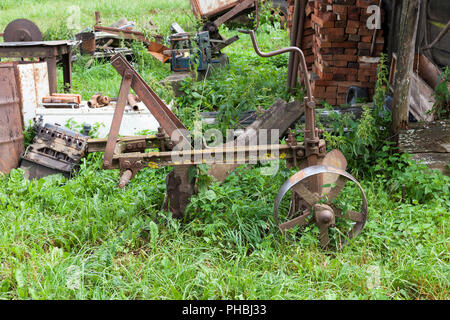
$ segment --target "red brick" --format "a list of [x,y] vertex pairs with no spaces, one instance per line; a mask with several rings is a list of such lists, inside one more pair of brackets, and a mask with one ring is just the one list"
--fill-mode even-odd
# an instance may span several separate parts
[[361,25],[360,21],[354,20],[349,20],[351,19],[347,20],[347,28],[359,28]]
[[332,7],[333,8],[333,12],[338,14],[342,14],[346,15],[347,13],[347,6],[345,5],[334,4]]
[[352,34],[353,35],[358,33],[358,28],[354,28],[348,27],[345,29],[345,33],[350,34]]

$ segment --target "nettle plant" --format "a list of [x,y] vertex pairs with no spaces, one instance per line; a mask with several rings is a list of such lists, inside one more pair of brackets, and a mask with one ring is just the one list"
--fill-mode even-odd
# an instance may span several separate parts
[[448,88],[449,84],[450,76],[450,68],[446,65],[444,72],[440,76],[437,84],[434,90],[434,95],[435,102],[431,111],[433,114],[435,119],[439,120],[440,119],[446,119],[450,118],[450,93]]
[[[372,172],[372,167],[377,160],[381,155],[381,148],[388,143],[391,116],[390,112],[386,111],[384,105],[388,88],[388,69],[386,65],[386,55],[382,54],[377,70],[378,77],[375,88],[375,93],[373,97],[373,108],[363,104],[363,112],[360,120],[355,120],[353,113],[338,114],[337,112],[330,112],[331,127],[330,131],[324,130],[324,138],[327,142],[328,148],[331,149],[337,148],[341,150],[347,158],[348,164],[354,174],[362,176]],[[334,109],[329,104],[325,104],[325,108],[331,111]],[[322,124],[318,125],[323,128]]]

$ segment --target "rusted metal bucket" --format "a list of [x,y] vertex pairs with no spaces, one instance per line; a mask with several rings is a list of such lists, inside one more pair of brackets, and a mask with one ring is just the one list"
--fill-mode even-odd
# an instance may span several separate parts
[[20,156],[24,149],[23,121],[21,111],[21,102],[17,82],[17,64],[13,63],[0,63],[0,172],[8,174],[10,170],[17,167],[19,163]]

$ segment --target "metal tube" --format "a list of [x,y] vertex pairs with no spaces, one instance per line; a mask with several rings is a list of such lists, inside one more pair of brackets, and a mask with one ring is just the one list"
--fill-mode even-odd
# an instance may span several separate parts
[[[303,38],[304,28],[305,12],[307,1],[305,0],[301,0],[300,3],[299,22],[298,29],[294,46],[301,48],[301,46]],[[296,86],[298,74],[297,73],[299,63],[299,59],[297,55],[294,56],[293,65],[293,72],[291,78],[290,87],[293,88]],[[307,72],[307,68],[305,72],[306,74]]]
[[129,169],[125,171],[121,177],[119,183],[119,188],[124,188],[129,182],[130,181],[133,174],[132,170],[129,170]]
[[284,48],[266,53],[261,52],[258,46],[254,31],[252,30],[245,30],[239,29],[238,31],[242,33],[250,34],[253,46],[257,54],[262,57],[270,57],[284,53],[289,52],[296,52],[300,58],[300,65],[305,75],[305,83],[307,94],[308,101],[313,101],[313,98],[311,86],[305,58],[303,53],[301,49],[297,47],[293,46]]
[[[297,37],[298,27],[299,5],[299,1],[301,0],[295,0],[294,9],[294,16],[292,21],[292,25],[290,43],[291,46],[295,46],[296,39]],[[292,80],[293,70],[293,66],[295,53],[291,52],[289,57],[288,72],[287,87],[292,88],[291,84]]]

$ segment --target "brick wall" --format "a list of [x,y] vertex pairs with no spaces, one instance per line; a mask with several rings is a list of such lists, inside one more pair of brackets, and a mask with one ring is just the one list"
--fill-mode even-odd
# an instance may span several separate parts
[[[332,105],[339,105],[345,103],[346,94],[348,89],[352,85],[369,88],[369,92],[372,97],[376,80],[376,67],[384,45],[383,30],[378,30],[373,54],[369,57],[374,30],[369,30],[366,25],[367,19],[371,14],[367,14],[367,7],[371,5],[377,5],[380,0],[309,0],[306,9],[306,18],[304,28],[304,36],[301,48],[305,54],[308,66],[313,73],[313,93],[317,101],[324,100]],[[290,7],[290,21],[292,21],[294,0],[288,0]],[[293,24],[289,23],[290,29]],[[381,14],[383,22],[383,12]]]

